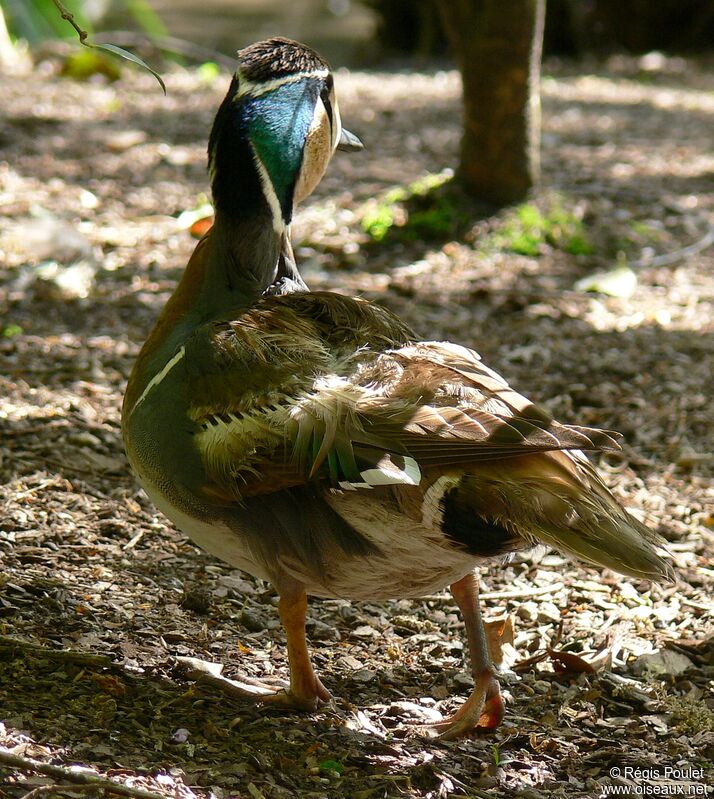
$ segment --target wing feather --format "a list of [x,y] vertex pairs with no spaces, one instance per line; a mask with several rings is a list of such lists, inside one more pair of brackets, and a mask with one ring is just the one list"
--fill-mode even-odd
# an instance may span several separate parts
[[383,308],[339,295],[309,293],[266,298],[231,323],[201,327],[187,345],[187,357],[203,387],[191,412],[200,429],[195,439],[211,482],[210,490],[237,499],[325,479],[335,487],[413,483],[420,468],[460,466],[557,450],[617,450],[616,434],[597,429],[559,424],[544,410],[511,388],[502,376],[485,366],[476,352],[457,345],[440,342],[408,343],[411,334]]

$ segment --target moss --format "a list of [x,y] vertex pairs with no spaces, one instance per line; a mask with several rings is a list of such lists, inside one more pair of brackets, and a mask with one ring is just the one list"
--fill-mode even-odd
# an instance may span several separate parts
[[585,255],[592,254],[594,249],[581,218],[575,213],[568,209],[561,198],[555,197],[545,203],[543,209],[534,203],[526,203],[518,206],[508,213],[501,228],[490,237],[489,243],[497,249],[529,256],[539,256],[548,246],[575,255]]
[[674,696],[668,695],[664,700],[666,708],[672,715],[678,727],[687,734],[691,735],[714,732],[714,712],[700,699],[695,699],[684,696]]
[[7,338],[12,338],[23,333],[23,328],[19,325],[15,324],[11,324],[6,326],[2,330],[2,337]]
[[365,205],[361,214],[361,227],[377,243],[393,236],[403,241],[444,239],[456,235],[469,221],[469,217],[451,184],[452,174],[449,169],[441,173],[430,173],[405,187],[397,186]]
[[[473,209],[468,199],[453,181],[451,170],[436,174],[428,174],[407,186],[396,186],[364,205],[361,214],[361,227],[373,242],[382,242],[389,238],[401,241],[444,241],[466,232],[474,222]],[[581,217],[569,208],[565,199],[555,196],[538,204],[531,202],[519,205],[503,213],[502,220],[494,233],[481,240],[482,247],[537,257],[549,248],[559,249],[574,255],[587,255],[593,253],[594,248]]]

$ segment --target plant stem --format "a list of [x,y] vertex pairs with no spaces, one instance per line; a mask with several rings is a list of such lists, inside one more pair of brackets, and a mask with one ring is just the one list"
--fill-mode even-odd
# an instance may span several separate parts
[[60,0],[53,0],[54,5],[56,6],[62,18],[66,21],[70,23],[77,33],[81,44],[86,45],[85,40],[87,39],[88,35],[87,31],[83,30],[76,22],[72,13],[70,13]]

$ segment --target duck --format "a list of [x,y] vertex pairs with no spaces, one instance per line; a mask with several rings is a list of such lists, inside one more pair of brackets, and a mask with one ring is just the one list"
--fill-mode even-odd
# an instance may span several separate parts
[[449,588],[463,618],[475,688],[452,716],[429,726],[429,733],[448,739],[498,727],[506,711],[485,635],[479,600],[478,569],[541,543],[596,566],[646,580],[671,580],[674,572],[662,551],[663,538],[622,508],[583,453],[619,450],[616,432],[560,422],[514,389],[473,350],[453,342],[421,340],[403,321],[378,303],[325,291],[310,291],[299,273],[289,235],[295,208],[316,188],[336,150],[359,150],[361,141],[342,127],[333,75],[326,61],[309,46],[276,37],[239,50],[237,69],[213,123],[208,146],[208,166],[215,211],[214,225],[198,243],[177,286],[140,351],[130,375],[122,407],[122,432],[129,463],[150,499],[190,540],[230,565],[271,583],[278,595],[278,612],[287,641],[289,684],[260,691],[263,704],[312,712],[332,698],[313,668],[306,639],[307,596],[363,601],[415,598]]

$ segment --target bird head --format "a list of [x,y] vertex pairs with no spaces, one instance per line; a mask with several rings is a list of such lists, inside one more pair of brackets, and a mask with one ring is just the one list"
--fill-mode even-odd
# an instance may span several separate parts
[[227,94],[216,116],[209,142],[209,167],[217,212],[245,216],[267,210],[272,218],[274,230],[279,231],[290,225],[294,207],[312,192],[322,177],[336,149],[358,150],[363,147],[358,138],[342,128],[332,74],[326,62],[311,48],[288,39],[272,38],[249,46],[238,52],[239,64]]

